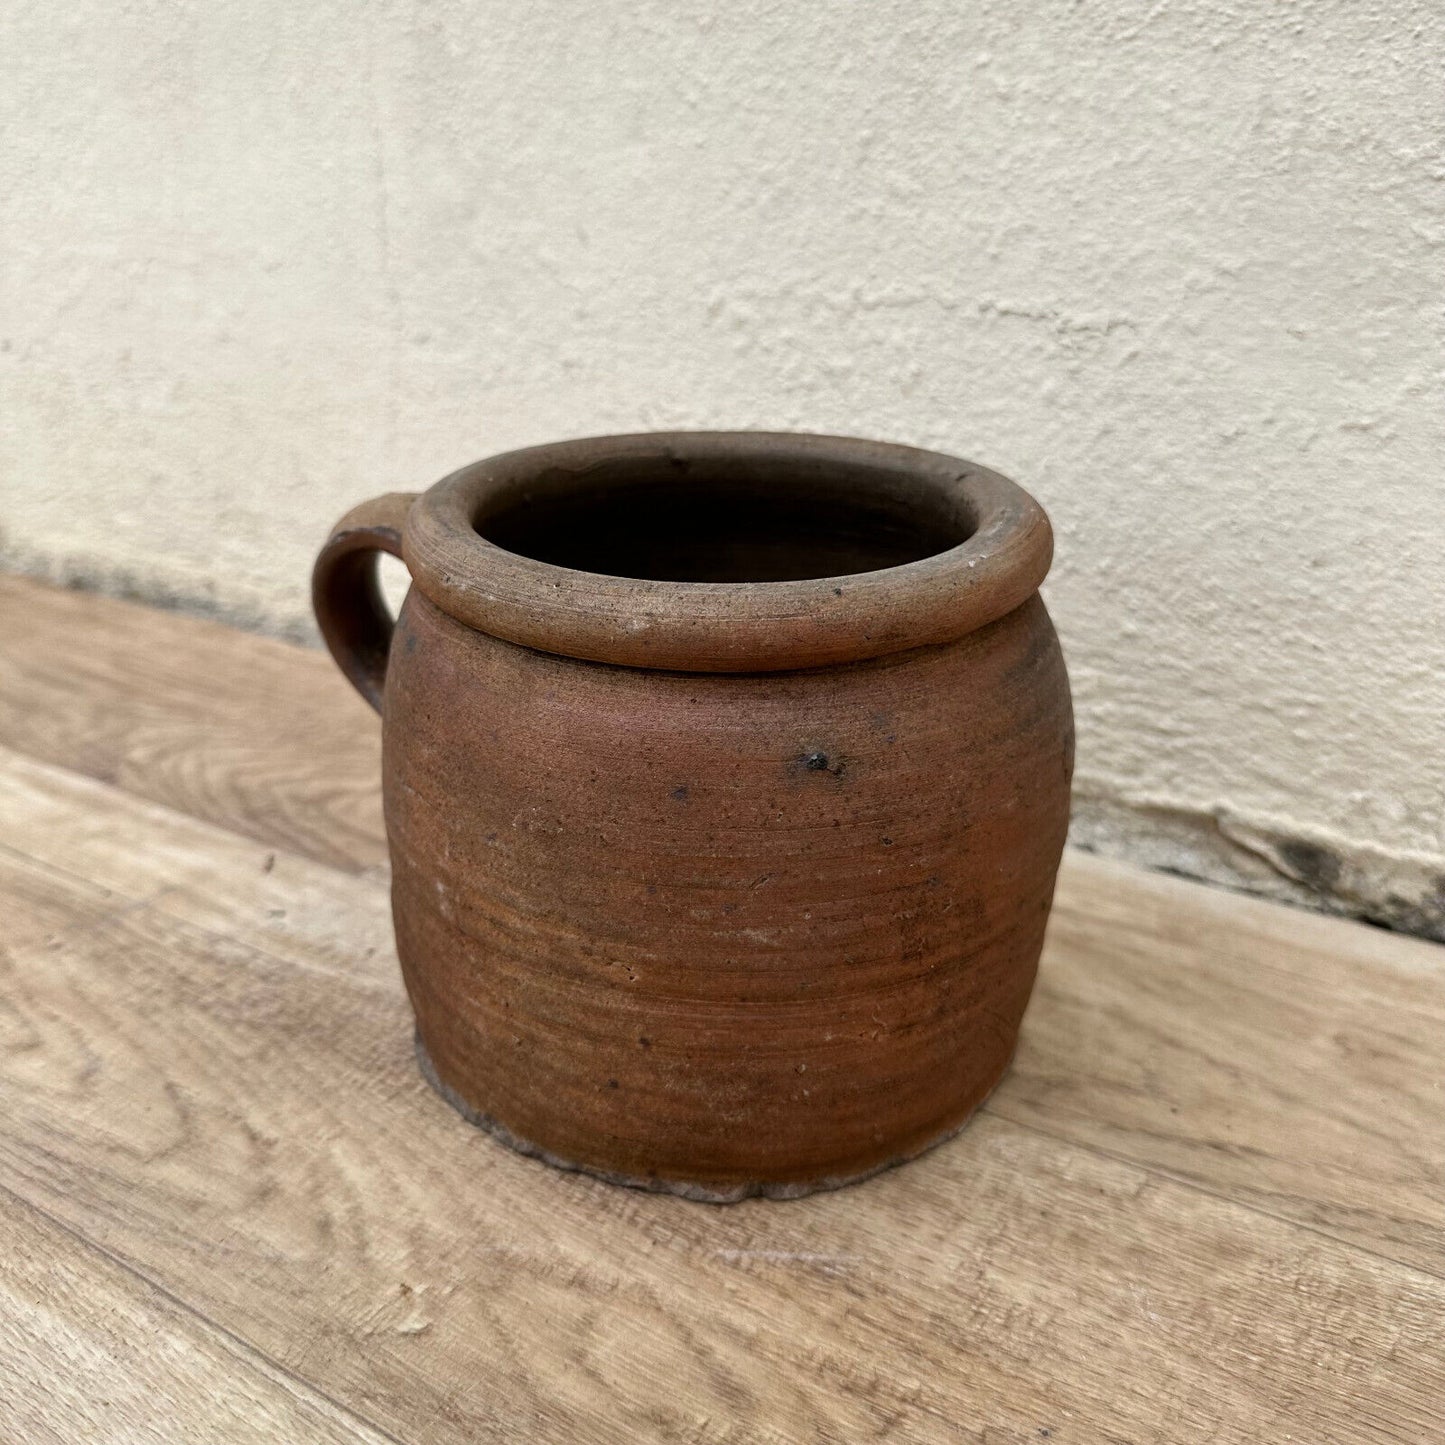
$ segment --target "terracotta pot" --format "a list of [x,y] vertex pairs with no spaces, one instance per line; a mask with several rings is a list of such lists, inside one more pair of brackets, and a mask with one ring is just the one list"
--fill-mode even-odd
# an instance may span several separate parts
[[[384,496],[344,517],[321,552],[313,579],[316,616],[337,662],[384,719],[384,787],[397,941],[425,1075],[460,1111],[523,1151],[610,1179],[717,1201],[835,1187],[917,1154],[957,1130],[1005,1073],[1033,982],[1068,817],[1073,727],[1064,661],[1037,589],[1051,560],[1051,529],[1036,502],[1000,475],[944,455],[857,440],[757,432],[596,438],[518,451],[464,468],[420,495]],[[374,582],[377,550],[403,556],[414,582],[394,630]]]

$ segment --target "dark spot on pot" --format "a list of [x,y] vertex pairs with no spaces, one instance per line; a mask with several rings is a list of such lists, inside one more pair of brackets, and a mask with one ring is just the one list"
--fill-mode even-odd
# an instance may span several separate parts
[[930,888],[937,888],[942,885],[940,878],[936,875],[929,877],[926,881],[926,886]]
[[1341,865],[1337,856],[1322,846],[1302,839],[1285,839],[1278,844],[1278,851],[1281,862],[1290,875],[1318,892],[1329,892],[1339,880]]
[[647,1049],[651,1047],[651,1041],[649,1037],[645,1036],[639,1036],[638,1042],[643,1049]]
[[417,635],[409,631],[405,634],[403,646],[405,654],[410,655],[415,651],[417,644]]
[[610,1089],[615,1089],[619,1088],[619,1081],[616,1079],[609,1079],[606,1086]]
[[262,872],[268,874],[273,870],[276,860],[276,854],[272,852],[266,855],[262,865]]
[[680,786],[673,789],[671,793],[671,797],[678,802],[687,802],[689,795],[689,789],[685,786]]
[[885,836],[880,839],[883,846],[888,847],[893,846],[893,838]]
[[645,890],[648,895],[654,895],[658,892],[656,884],[647,884]]
[[843,594],[843,589],[839,587],[835,587],[833,590],[835,596],[841,597]]
[[815,752],[806,756],[804,760],[806,768],[811,771],[821,771],[828,769],[829,763],[827,755],[820,752]]

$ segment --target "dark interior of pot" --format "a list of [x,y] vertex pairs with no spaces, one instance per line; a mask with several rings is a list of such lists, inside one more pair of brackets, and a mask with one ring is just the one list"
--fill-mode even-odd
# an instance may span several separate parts
[[839,576],[897,566],[932,556],[965,542],[974,528],[954,492],[907,471],[793,459],[680,458],[667,456],[612,462],[582,471],[546,472],[513,489],[474,524],[481,537],[506,550],[552,565],[620,577],[678,582],[755,583]]

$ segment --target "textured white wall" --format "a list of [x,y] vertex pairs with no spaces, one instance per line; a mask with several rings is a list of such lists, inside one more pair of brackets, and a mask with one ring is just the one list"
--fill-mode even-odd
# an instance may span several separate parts
[[1079,837],[1100,847],[1429,929],[1445,928],[1445,498],[1441,470],[1442,11],[1433,0],[1021,5],[1014,0],[536,6],[490,0],[224,5],[12,0],[0,19],[0,191],[7,207],[0,264],[0,520],[7,563],[292,630],[304,629],[311,552],[337,512],[375,491],[423,485],[479,454],[562,436],[644,427],[771,426],[864,433],[961,452],[1011,473],[1040,495],[1058,525],[1059,559],[1047,592],[1072,663],[1080,725]]

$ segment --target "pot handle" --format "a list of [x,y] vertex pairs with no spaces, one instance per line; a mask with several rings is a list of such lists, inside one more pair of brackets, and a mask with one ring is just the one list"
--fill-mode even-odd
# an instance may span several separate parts
[[397,492],[379,496],[352,509],[339,520],[317,556],[312,575],[312,605],[320,632],[334,660],[363,698],[381,713],[387,661],[394,625],[379,586],[377,561],[380,551],[403,558],[403,531],[407,513],[418,494]]

